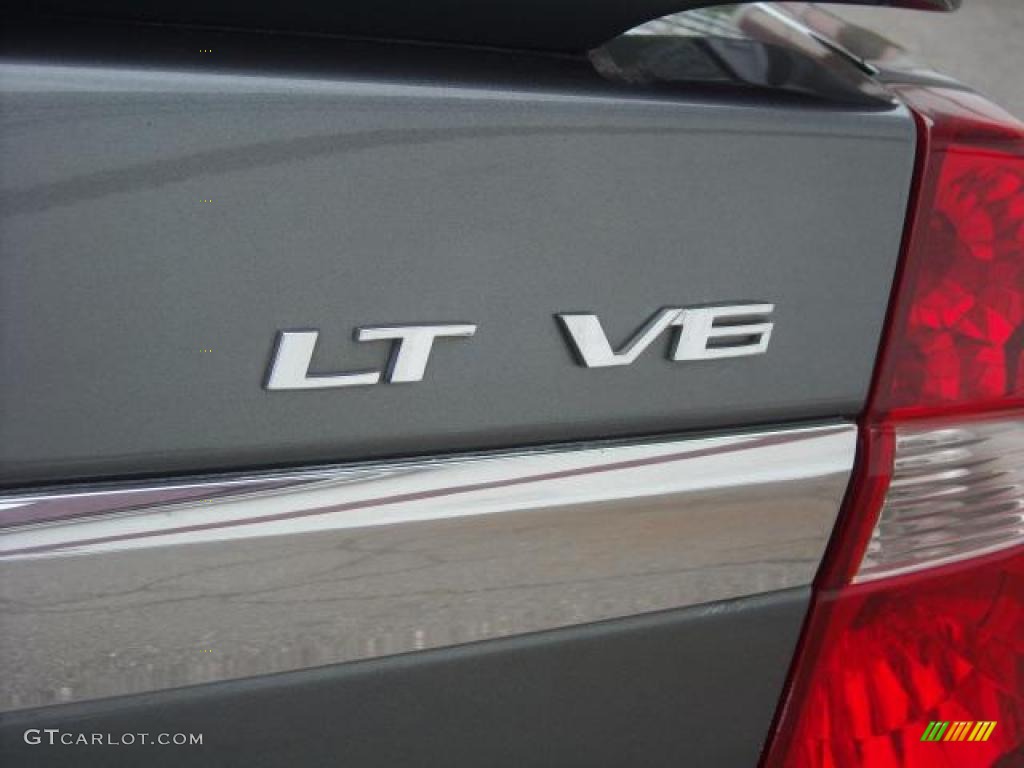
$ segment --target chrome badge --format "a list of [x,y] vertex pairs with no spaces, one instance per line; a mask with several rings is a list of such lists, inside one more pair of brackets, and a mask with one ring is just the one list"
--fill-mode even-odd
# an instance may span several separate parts
[[[670,328],[675,330],[674,342],[668,356],[672,361],[691,361],[759,355],[767,351],[774,323],[767,319],[774,310],[774,304],[754,303],[700,307],[660,309],[629,339],[617,349],[612,348],[598,315],[590,313],[560,313],[555,315],[579,364],[587,368],[628,366]],[[391,341],[390,363],[384,371],[370,370],[320,374],[311,374],[310,369],[319,334],[317,329],[279,331],[265,382],[267,390],[302,390],[418,382],[423,380],[433,347],[438,340],[474,337],[478,325],[470,323],[374,326],[357,328],[354,335],[356,342]]]
[[774,311],[774,304],[743,304],[688,308],[663,308],[653,315],[642,328],[618,350],[613,350],[598,316],[587,313],[569,313],[555,315],[562,326],[580,364],[588,368],[623,366],[630,365],[660,336],[671,327],[677,328],[675,340],[669,359],[676,361],[688,361],[760,355],[766,352],[774,323],[764,319]]
[[446,324],[442,325],[422,325],[365,327],[356,329],[355,340],[359,342],[388,340],[392,342],[390,361],[386,371],[365,371],[318,375],[310,375],[309,370],[319,334],[319,330],[296,330],[279,332],[265,386],[269,390],[297,390],[361,386],[379,384],[382,379],[388,383],[406,383],[422,381],[434,342],[441,338],[464,338],[473,336],[477,328],[476,324]]

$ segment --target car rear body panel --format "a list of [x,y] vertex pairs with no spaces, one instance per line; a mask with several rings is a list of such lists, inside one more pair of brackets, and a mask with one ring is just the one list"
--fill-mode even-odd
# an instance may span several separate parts
[[[401,46],[361,47],[356,75],[337,67],[294,72],[274,57],[275,38],[226,37],[232,65],[202,65],[202,54],[178,52],[175,62],[148,63],[138,39],[114,52],[112,39],[47,61],[22,48],[3,63],[1,368],[19,373],[3,385],[0,483],[8,485],[92,478],[258,468],[782,423],[854,415],[865,397],[897,256],[914,154],[913,124],[905,110],[891,103],[835,103],[745,87],[649,89],[608,82],[580,63],[546,62],[524,82],[483,87],[472,77],[421,68],[415,49],[401,72]],[[569,312],[594,312],[617,347],[663,306],[773,303],[774,332],[768,355],[680,363],[667,359],[667,334],[630,366],[595,370],[578,365],[554,315]],[[437,342],[423,381],[411,384],[272,393],[262,387],[279,330],[319,329],[313,371],[383,370],[390,352],[387,342],[354,343],[355,327],[439,322],[477,324],[474,338]],[[252,64],[260,44],[277,70]],[[508,55],[506,71],[535,61]],[[147,30],[155,51],[167,35]]]
[[[249,6],[240,29],[215,29],[217,5],[141,25],[114,3],[79,18],[18,19],[0,65],[0,371],[0,473],[0,712],[0,760],[195,762],[222,765],[753,765],[768,732],[819,565],[854,462],[857,416],[866,399],[897,262],[915,160],[915,123],[864,62],[763,6],[668,20],[582,54],[609,18],[541,34],[536,15],[471,41],[505,48],[434,45],[463,38],[428,31],[417,43],[287,34],[308,28],[257,22],[269,6]],[[770,304],[771,338],[764,355],[675,361],[672,327],[627,366],[588,368],[557,315],[593,313],[616,350],[666,308]],[[353,338],[358,327],[472,323],[474,336],[436,342],[422,381],[386,383],[396,350]],[[318,330],[309,375],[379,370],[380,384],[299,391],[267,388],[282,331]],[[32,750],[24,730],[51,727],[76,732],[204,732],[201,749]],[[441,31],[467,21],[430,9]],[[608,2],[616,33],[626,6]],[[346,28],[387,16],[385,4]],[[529,31],[535,52],[510,50]]]

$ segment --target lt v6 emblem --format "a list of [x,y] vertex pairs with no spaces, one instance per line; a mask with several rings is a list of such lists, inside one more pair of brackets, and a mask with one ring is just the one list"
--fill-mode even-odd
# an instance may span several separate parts
[[686,361],[759,355],[765,353],[770,339],[773,323],[762,319],[774,311],[773,303],[690,308],[664,308],[655,313],[640,330],[617,351],[613,351],[597,315],[579,313],[555,315],[563,327],[581,365],[590,368],[630,365],[660,336],[671,326],[678,329],[670,360]]
[[[774,311],[774,304],[744,304],[689,308],[664,308],[655,313],[640,330],[617,350],[612,347],[597,316],[589,313],[563,313],[556,316],[579,363],[588,368],[629,366],[658,338],[670,328],[675,329],[675,342],[668,358],[677,362],[758,355],[766,352],[774,324],[765,318]],[[374,385],[380,383],[406,383],[422,381],[435,342],[442,339],[468,338],[476,334],[477,324],[450,324],[366,327],[356,329],[355,341],[391,341],[390,362],[386,371],[357,371],[310,375],[310,368],[319,335],[319,330],[289,330],[279,332],[265,383],[267,390],[299,390]]]

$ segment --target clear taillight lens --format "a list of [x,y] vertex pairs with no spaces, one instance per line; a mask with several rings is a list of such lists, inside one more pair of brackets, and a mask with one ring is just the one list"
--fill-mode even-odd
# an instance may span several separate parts
[[1024,126],[975,95],[959,90],[909,87],[902,92],[918,118],[921,140],[915,202],[868,411],[863,416],[859,463],[822,571],[764,764],[773,768],[827,767],[1024,766]]
[[1024,543],[1024,419],[990,419],[929,422],[896,425],[894,465],[885,499],[854,581],[862,582],[973,557]]

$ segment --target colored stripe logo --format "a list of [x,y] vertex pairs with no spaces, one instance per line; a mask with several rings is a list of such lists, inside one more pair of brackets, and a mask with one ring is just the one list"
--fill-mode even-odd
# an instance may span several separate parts
[[931,721],[921,737],[921,741],[988,741],[998,721]]

